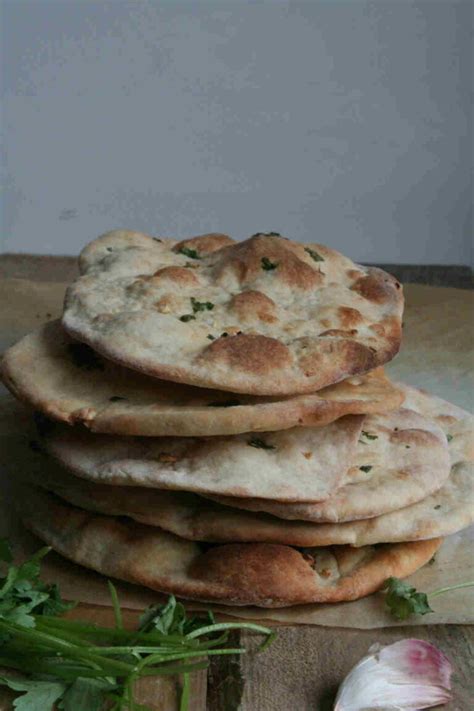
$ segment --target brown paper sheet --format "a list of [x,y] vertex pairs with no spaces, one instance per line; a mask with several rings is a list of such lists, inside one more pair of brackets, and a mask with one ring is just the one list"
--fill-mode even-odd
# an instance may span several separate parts
[[[466,409],[472,409],[473,388],[472,371],[472,349],[474,337],[472,325],[473,294],[466,291],[411,285],[405,289],[407,301],[402,352],[388,368],[391,376],[428,389]],[[308,605],[276,610],[205,605],[223,613],[243,619],[255,619],[294,624],[308,624],[365,629],[398,625],[386,612],[382,594],[376,594],[359,601],[334,605]],[[30,416],[3,390],[0,400],[0,535],[8,535],[20,556],[29,555],[41,545],[39,541],[24,530],[13,511],[9,482],[22,465],[23,453],[18,451],[18,439],[25,436]],[[60,314],[65,284],[39,283],[23,280],[2,280],[0,284],[0,302],[4,308],[0,314],[0,349],[5,348],[31,329]],[[472,553],[473,528],[446,539],[435,560],[410,578],[410,582],[419,589],[428,592],[447,585],[474,579],[474,557]],[[44,573],[47,578],[59,583],[65,597],[86,603],[110,606],[105,578],[91,571],[87,571],[51,553],[44,561]],[[435,599],[435,614],[411,620],[408,624],[474,623],[474,591],[466,588]],[[121,582],[117,587],[123,607],[131,609],[141,609],[161,599],[158,593]],[[189,604],[189,608],[200,609],[200,604]]]

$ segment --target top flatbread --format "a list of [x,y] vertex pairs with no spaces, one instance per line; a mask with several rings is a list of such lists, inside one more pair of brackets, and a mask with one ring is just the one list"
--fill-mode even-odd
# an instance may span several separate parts
[[87,345],[73,340],[61,327],[60,322],[52,322],[27,335],[5,353],[0,365],[1,378],[13,394],[50,417],[71,424],[85,424],[91,431],[124,435],[161,436],[197,436],[235,434],[251,431],[281,430],[298,425],[324,425],[344,415],[386,411],[398,407],[405,396],[384,375],[381,368],[365,375],[356,376],[311,394],[285,397],[267,397],[246,395],[232,396],[225,392],[205,389],[153,378],[123,367],[98,355]]
[[68,289],[62,323],[70,334],[106,356],[126,366],[163,379],[236,392],[264,395],[282,395],[315,391],[355,374],[364,373],[392,359],[400,347],[403,299],[401,286],[393,277],[379,269],[357,265],[343,255],[323,245],[294,243],[274,234],[258,234],[239,244],[224,235],[205,235],[180,242],[156,239],[137,232],[115,231],[102,236],[86,247],[79,262],[83,275]]

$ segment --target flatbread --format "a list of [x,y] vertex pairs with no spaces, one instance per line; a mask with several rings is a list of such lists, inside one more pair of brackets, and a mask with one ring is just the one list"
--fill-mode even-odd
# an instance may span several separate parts
[[42,436],[46,450],[65,466],[80,476],[110,484],[133,485],[246,497],[255,496],[283,501],[323,501],[335,491],[349,466],[360,435],[364,416],[348,415],[322,427],[299,427],[281,431],[205,438],[138,438],[96,434],[59,424],[45,423],[42,429]]
[[0,364],[1,378],[13,394],[51,418],[71,424],[83,424],[93,431],[125,435],[158,436],[198,436],[232,434],[246,432],[282,430],[298,425],[324,425],[344,415],[386,411],[400,406],[404,396],[384,375],[381,368],[368,374],[354,377],[315,393],[290,397],[229,396],[226,392],[202,389],[149,377],[118,365],[98,355],[88,346],[70,339],[57,320],[26,336],[6,352]]
[[17,500],[24,525],[59,553],[75,562],[106,575],[190,599],[236,605],[255,605],[263,607],[275,607],[316,602],[326,603],[357,599],[378,590],[389,576],[404,577],[411,574],[430,560],[442,543],[442,539],[362,548],[340,547],[300,550],[286,546],[267,544],[231,544],[212,547],[207,549],[158,529],[141,525],[131,521],[92,514],[64,503],[53,495],[28,487]]
[[[360,443],[356,455],[355,465],[348,472],[348,478],[332,497],[323,502],[314,504],[299,504],[274,502],[248,498],[215,497],[222,503],[252,511],[263,511],[285,519],[319,522],[342,522],[375,517],[413,504],[438,490],[447,479],[450,467],[460,462],[472,460],[474,451],[473,428],[474,419],[469,413],[439,398],[402,384],[398,383],[405,393],[405,406],[418,409],[418,413],[404,408],[399,412],[411,413],[413,430],[405,430],[406,424],[396,423],[397,412],[380,416],[367,416],[362,430],[371,430],[375,427],[370,422],[391,421],[391,430],[399,429],[390,439],[390,450],[381,450],[383,439]],[[437,441],[436,449],[428,445],[421,450],[419,465],[410,469],[405,467],[397,452],[396,445],[411,444],[411,437],[418,438],[417,426],[413,419],[417,414],[430,421]],[[374,467],[366,473],[359,466],[371,466],[376,460],[377,450],[379,455],[387,459],[388,467]],[[404,452],[411,457],[413,453],[411,449]],[[447,450],[442,444],[443,438],[447,444]],[[449,452],[449,465],[446,456]]]
[[338,252],[319,244],[300,244],[272,234],[258,234],[239,244],[224,235],[206,235],[178,242],[121,230],[107,233],[87,246],[80,256],[81,277],[68,288],[62,324],[69,333],[112,360],[155,377],[199,386],[260,395],[289,395],[315,391],[355,374],[364,373],[391,360],[400,348],[403,296],[398,280],[379,269],[357,265]]
[[440,490],[415,504],[375,518],[343,523],[316,523],[284,520],[265,513],[255,513],[224,506],[191,493],[98,484],[78,477],[42,457],[36,457],[37,461],[25,468],[33,484],[52,492],[73,505],[89,511],[116,516],[127,516],[140,523],[161,528],[189,540],[212,542],[263,542],[308,547],[348,544],[356,546],[444,537],[465,528],[474,522],[474,462],[462,462],[455,465],[448,480]]

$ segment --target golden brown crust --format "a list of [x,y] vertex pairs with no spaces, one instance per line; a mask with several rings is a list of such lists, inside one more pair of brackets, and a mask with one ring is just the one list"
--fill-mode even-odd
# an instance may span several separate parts
[[365,298],[378,304],[389,302],[394,299],[393,287],[400,289],[401,285],[395,278],[388,274],[377,268],[372,267],[368,269],[368,275],[357,279],[354,283],[351,288]]
[[303,250],[290,250],[284,240],[264,235],[256,235],[251,238],[234,246],[228,259],[223,259],[216,273],[219,281],[225,281],[229,271],[235,275],[242,286],[253,282],[261,274],[262,268],[271,271],[278,270],[278,279],[287,286],[305,291],[313,289],[323,282],[323,274],[308,264],[294,252]]
[[182,240],[175,245],[175,251],[178,252],[183,249],[189,249],[196,250],[199,255],[205,255],[210,254],[224,247],[234,243],[233,239],[227,235],[219,233],[210,233]]
[[199,280],[191,269],[183,267],[170,266],[159,269],[155,272],[152,278],[157,281],[160,280],[166,280],[178,285],[195,286],[199,285]]
[[261,543],[247,544],[237,544],[233,543],[212,548],[198,557],[189,570],[191,576],[201,581],[216,582],[228,588],[245,590],[252,601],[269,599],[278,600],[293,599],[298,600],[314,587],[314,573],[309,562],[309,558],[293,548],[281,545]]
[[261,292],[254,290],[248,290],[235,295],[230,302],[230,307],[243,322],[258,320],[268,323],[275,323],[278,319],[276,313],[276,304],[271,299]]
[[344,306],[340,306],[337,311],[340,321],[341,326],[346,329],[354,328],[363,322],[363,318],[360,312],[356,309],[350,307]]
[[279,340],[261,335],[238,334],[234,336],[221,336],[206,347],[199,359],[211,365],[223,365],[233,370],[240,370],[257,374],[269,373],[283,368],[291,363],[291,355],[287,347]]
[[346,338],[330,338],[331,334],[326,332],[328,339],[324,340],[325,333],[319,335],[324,339],[315,341],[305,350],[299,360],[299,364],[307,377],[314,377],[325,366],[329,368],[331,364],[340,364],[340,375],[335,379],[340,380],[343,372],[353,374],[368,371],[375,367],[376,361],[374,350],[354,340]]

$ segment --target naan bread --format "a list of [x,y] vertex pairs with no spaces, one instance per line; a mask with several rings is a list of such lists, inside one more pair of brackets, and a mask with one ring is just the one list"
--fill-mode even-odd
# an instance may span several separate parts
[[66,467],[80,476],[104,483],[191,491],[213,497],[228,505],[255,510],[266,510],[284,518],[307,520],[306,516],[325,516],[321,520],[367,518],[383,512],[376,509],[390,510],[414,503],[440,488],[449,476],[450,466],[446,436],[435,423],[410,410],[401,409],[384,415],[347,416],[321,428],[298,428],[259,435],[250,434],[208,439],[174,438],[128,438],[98,435],[60,425],[46,427],[43,436],[45,449]]
[[263,607],[275,607],[316,602],[326,603],[357,599],[380,589],[389,576],[404,577],[411,574],[430,560],[441,544],[442,539],[362,548],[340,547],[300,550],[286,546],[267,544],[227,544],[204,549],[196,544],[155,528],[144,526],[131,521],[92,514],[64,503],[52,495],[30,487],[16,499],[24,525],[59,553],[73,561],[103,574],[190,599],[236,605],[255,605]]
[[109,484],[120,484],[247,497],[254,496],[283,501],[321,501],[329,497],[338,486],[349,466],[361,432],[364,416],[348,415],[322,427],[299,427],[276,432],[257,433],[205,438],[137,438],[97,434],[59,424],[45,423],[42,428],[44,444],[48,452],[65,466],[81,476]]
[[224,506],[190,493],[99,484],[80,478],[40,456],[33,467],[27,466],[28,476],[33,484],[52,492],[73,505],[89,511],[116,516],[127,516],[140,523],[158,527],[189,540],[212,542],[264,542],[309,547],[348,544],[356,546],[444,537],[465,528],[474,522],[474,462],[463,462],[455,465],[447,482],[434,494],[408,507],[370,519],[341,523],[316,523],[284,520],[265,513],[254,513]]
[[328,499],[319,503],[306,504],[265,501],[254,498],[215,497],[221,503],[254,511],[263,511],[285,519],[319,522],[342,522],[370,518],[411,505],[437,491],[448,478],[451,465],[472,459],[473,441],[473,419],[470,414],[438,398],[400,384],[406,395],[405,405],[418,408],[419,412],[403,408],[396,412],[365,417],[362,430],[377,435],[376,441],[361,436],[354,462],[340,488]]
[[81,277],[68,289],[62,323],[70,334],[116,362],[158,378],[229,391],[262,395],[285,395],[312,392],[356,374],[367,372],[391,360],[400,348],[403,302],[401,285],[394,278],[378,268],[358,266],[338,252],[319,244],[300,244],[272,234],[258,234],[239,244],[224,235],[206,235],[178,242],[126,231],[113,231],[87,245],[80,258]]
[[380,368],[368,374],[354,377],[311,394],[289,397],[230,396],[226,392],[202,389],[149,377],[118,365],[98,355],[87,345],[72,340],[62,329],[59,322],[51,322],[39,330],[29,334],[6,352],[0,364],[1,378],[14,395],[50,417],[71,424],[85,424],[91,431],[127,435],[156,436],[203,436],[286,429],[298,425],[324,425],[346,414],[388,411],[401,405],[403,398],[401,390],[393,386]]

